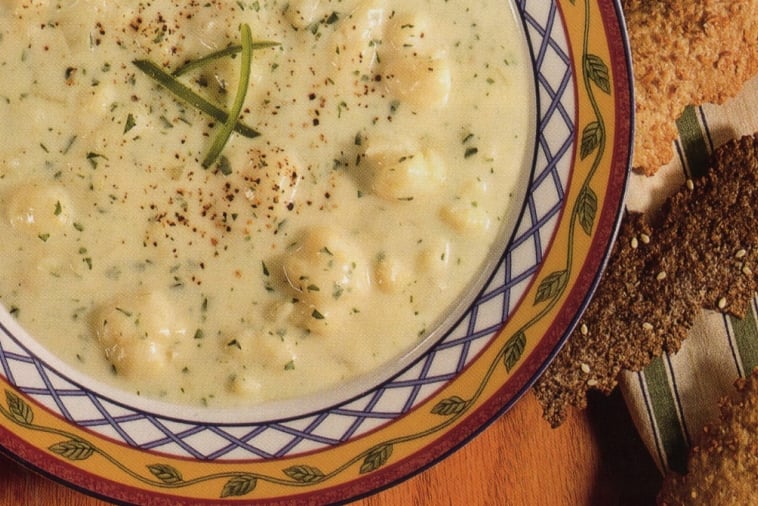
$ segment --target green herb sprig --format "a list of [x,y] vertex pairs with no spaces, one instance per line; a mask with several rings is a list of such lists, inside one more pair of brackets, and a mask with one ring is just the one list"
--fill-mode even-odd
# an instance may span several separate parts
[[242,110],[248,89],[251,71],[252,55],[252,36],[250,26],[244,23],[241,27],[242,46],[241,52],[240,77],[236,95],[227,119],[217,134],[202,164],[206,169],[212,165],[218,157],[229,139],[239,116]]
[[[220,122],[226,122],[229,116],[227,112],[214,105],[187,87],[170,74],[164,71],[160,66],[149,60],[134,60],[133,64],[151,78],[170,92],[177,98],[185,102]],[[261,134],[252,128],[238,121],[235,125],[235,131],[248,138],[254,138]]]
[[[225,57],[234,55],[242,51],[242,45],[233,45],[214,52],[207,55],[190,61],[173,71],[171,75],[175,77],[179,77],[194,70],[202,67],[214,61]],[[273,41],[252,41],[252,50],[264,49],[279,46],[280,43]]]
[[[242,24],[240,29],[241,33],[241,44],[227,47],[186,63],[171,73],[167,72],[159,65],[147,59],[139,59],[131,62],[140,70],[179,99],[222,123],[222,127],[216,135],[202,163],[204,168],[208,168],[216,162],[230,138],[232,132],[236,132],[248,138],[255,138],[261,134],[238,119],[243,107],[250,81],[252,57],[253,50],[278,46],[279,43],[271,41],[261,41],[253,42],[251,30],[248,24]],[[236,54],[241,52],[240,77],[237,92],[230,111],[228,113],[210,102],[179,81],[178,77],[218,59]]]

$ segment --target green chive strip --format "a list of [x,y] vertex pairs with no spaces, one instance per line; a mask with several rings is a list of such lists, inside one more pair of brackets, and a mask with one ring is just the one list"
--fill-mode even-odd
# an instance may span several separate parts
[[[226,123],[230,115],[206,100],[181,83],[172,76],[164,71],[161,67],[149,60],[134,60],[132,63],[143,72],[178,98],[212,117],[216,120],[220,122]],[[237,121],[234,125],[234,130],[245,137],[252,138],[259,136],[260,134],[249,126]]]
[[241,37],[242,41],[240,77],[236,95],[227,119],[217,134],[202,164],[204,168],[210,167],[216,160],[227,143],[231,135],[238,118],[243,108],[249,85],[251,71],[252,55],[252,38],[250,26],[246,24],[242,24],[241,29]]
[[[171,74],[175,77],[179,77],[193,70],[204,66],[212,61],[241,52],[243,46],[239,45],[233,45],[194,60],[189,61],[177,69]],[[279,46],[280,42],[270,41],[256,41],[252,43],[252,50],[262,49]]]

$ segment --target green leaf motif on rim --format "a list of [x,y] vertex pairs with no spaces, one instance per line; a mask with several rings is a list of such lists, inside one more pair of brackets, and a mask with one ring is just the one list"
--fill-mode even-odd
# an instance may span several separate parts
[[27,403],[15,394],[9,391],[6,391],[6,400],[12,419],[16,422],[23,425],[28,425],[33,423],[34,417],[33,412]]
[[283,472],[290,478],[299,483],[316,483],[323,480],[325,478],[325,474],[317,468],[306,465],[298,465],[287,468]]
[[386,445],[381,445],[372,449],[365,458],[360,470],[360,474],[365,474],[376,470],[383,466],[389,459],[393,451],[393,444],[384,444]]
[[608,94],[611,94],[611,85],[609,71],[608,67],[604,61],[599,57],[593,54],[587,54],[584,63],[585,71],[587,78],[593,82],[603,91]]
[[513,369],[520,359],[526,347],[527,341],[526,334],[522,331],[520,331],[509,339],[505,346],[503,360],[507,371],[509,372]]
[[598,121],[595,121],[588,124],[583,130],[581,143],[580,154],[581,159],[583,160],[590,156],[598,147],[601,143],[604,136],[604,132],[602,124]]
[[241,474],[230,479],[224,486],[221,494],[221,498],[236,497],[240,497],[248,494],[254,490],[257,485],[257,480],[255,476],[248,474]]
[[172,466],[164,464],[155,464],[148,466],[148,469],[154,476],[162,482],[168,484],[175,484],[184,481],[181,473],[177,469]]
[[457,396],[453,396],[440,401],[431,411],[432,414],[444,416],[449,416],[458,414],[462,412],[467,408],[469,403],[463,399]]
[[86,460],[95,453],[95,448],[88,442],[81,440],[70,440],[50,446],[49,450],[53,453],[69,460],[76,461]]
[[535,305],[557,298],[565,289],[568,283],[569,271],[567,270],[561,270],[550,274],[540,283],[535,296]]
[[578,199],[577,208],[576,212],[577,212],[580,224],[584,232],[589,236],[591,236],[598,208],[598,198],[595,192],[590,187],[584,187]]

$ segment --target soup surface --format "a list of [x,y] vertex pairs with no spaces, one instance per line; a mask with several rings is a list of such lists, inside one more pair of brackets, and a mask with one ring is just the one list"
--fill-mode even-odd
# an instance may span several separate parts
[[[504,226],[528,154],[532,106],[529,60],[519,26],[506,1],[362,0],[153,1],[149,2],[4,0],[0,4],[0,212],[0,297],[4,305],[47,350],[82,372],[140,395],[193,405],[234,406],[303,395],[339,384],[395,359],[434,329],[476,277]],[[175,91],[175,83],[216,106],[213,115]],[[244,27],[249,25],[253,38],[252,63],[244,69]],[[242,97],[238,124],[226,119]],[[235,130],[224,145],[219,132],[234,125]],[[221,156],[208,158],[212,145],[221,142]],[[250,70],[248,87],[238,90]]]

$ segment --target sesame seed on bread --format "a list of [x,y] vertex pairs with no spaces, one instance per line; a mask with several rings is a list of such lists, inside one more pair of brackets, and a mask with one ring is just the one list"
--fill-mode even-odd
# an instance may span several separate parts
[[713,309],[743,317],[749,300],[758,289],[758,277],[753,273],[758,267],[758,234],[755,227],[758,222],[758,134],[727,142],[713,153],[709,170],[706,175],[685,185],[665,202],[661,209],[653,215],[627,212],[601,281],[577,327],[533,389],[543,409],[543,415],[554,427],[561,424],[571,406],[582,408],[586,406],[586,392],[592,388],[609,394],[616,386],[618,377],[622,370],[640,371],[656,356],[677,351],[693,324],[695,316],[703,309]]
[[721,413],[720,420],[706,426],[688,455],[687,474],[681,475],[671,470],[665,477],[656,501],[661,506],[718,505],[725,506],[741,506],[755,503],[758,496],[758,368],[749,377],[740,379],[735,383],[736,391],[734,395],[724,397],[720,404]]

